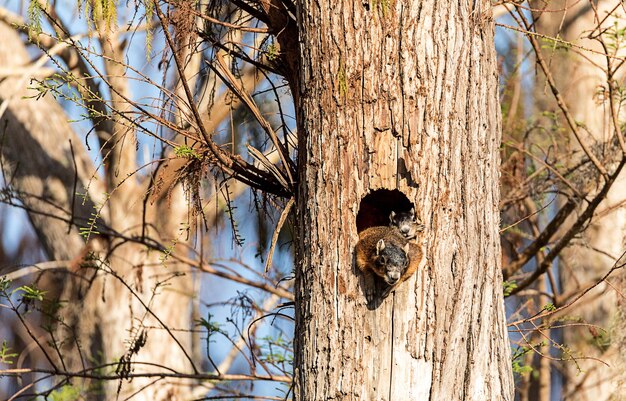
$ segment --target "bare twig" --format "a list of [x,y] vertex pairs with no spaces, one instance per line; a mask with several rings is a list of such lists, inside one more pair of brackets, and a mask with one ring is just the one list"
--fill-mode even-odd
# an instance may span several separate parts
[[[230,156],[214,143],[205,128],[198,110],[195,101],[185,77],[183,64],[177,51],[177,47],[166,27],[163,31],[167,43],[172,52],[176,67],[178,71],[188,102],[188,104],[197,123],[201,134],[206,144],[219,163],[220,168],[224,169],[236,179],[245,180],[245,182],[254,187],[283,196],[290,193],[278,184],[277,184],[271,175],[261,170],[246,162],[239,156]],[[156,5],[155,10],[159,19],[164,27],[168,26],[165,16],[160,8]]]
[[538,277],[544,273],[548,267],[550,267],[552,262],[569,243],[574,236],[580,232],[585,224],[590,220],[599,204],[606,198],[606,195],[619,175],[623,167],[626,163],[626,159],[621,162],[616,170],[608,179],[599,193],[598,193],[572,226],[563,236],[551,250],[545,258],[531,275],[517,285],[519,286],[511,291],[511,296],[528,286]]
[[[284,376],[253,375],[237,374],[223,374],[217,375],[213,374],[193,373],[185,373],[173,371],[160,371],[136,373],[112,374],[101,374],[93,372],[104,367],[114,367],[115,364],[100,366],[85,370],[72,372],[58,369],[29,368],[17,369],[8,369],[0,370],[0,375],[13,376],[20,376],[35,373],[72,378],[85,378],[99,380],[114,380],[129,379],[145,377],[149,378],[154,377],[181,378],[200,380],[242,381],[261,380],[291,383],[292,378]],[[132,364],[139,365],[142,363],[135,362]]]
[[266,275],[267,274],[272,264],[274,249],[278,240],[279,235],[282,228],[294,204],[294,198],[291,198],[288,202],[280,216],[279,220],[273,234],[271,244],[266,263],[264,270]]
[[[540,66],[544,74],[557,103],[564,115],[568,124],[579,144],[587,156],[592,162],[596,168],[605,179],[608,177],[608,173],[603,165],[597,158],[586,143],[578,129],[578,125],[571,114],[566,104],[557,87],[548,65],[542,55],[541,47],[533,35],[527,35],[528,38],[535,52],[537,62]],[[516,4],[516,9],[518,13],[516,19],[521,20],[526,30],[531,31],[531,25],[524,15],[520,6]]]

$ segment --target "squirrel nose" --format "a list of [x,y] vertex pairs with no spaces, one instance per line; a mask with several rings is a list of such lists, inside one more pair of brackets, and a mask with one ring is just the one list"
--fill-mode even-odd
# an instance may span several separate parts
[[409,232],[410,228],[406,226],[404,226],[400,228],[401,233],[403,233],[404,234]]
[[387,279],[388,284],[392,284],[396,283],[399,279],[400,278],[400,274],[395,272],[393,273],[389,273]]

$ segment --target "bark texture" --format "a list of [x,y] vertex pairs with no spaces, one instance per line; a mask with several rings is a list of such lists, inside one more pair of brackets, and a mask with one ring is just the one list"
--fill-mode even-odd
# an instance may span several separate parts
[[[498,199],[500,118],[490,2],[395,1],[368,2],[304,0],[299,10],[301,50],[300,92],[298,97],[300,182],[298,204],[300,242],[296,284],[295,400],[512,400],[513,384],[501,286]],[[413,204],[427,227],[417,240],[427,255],[417,273],[374,309],[368,310],[361,281],[353,262],[353,251],[357,241],[356,219],[362,197],[380,188],[401,190]]]

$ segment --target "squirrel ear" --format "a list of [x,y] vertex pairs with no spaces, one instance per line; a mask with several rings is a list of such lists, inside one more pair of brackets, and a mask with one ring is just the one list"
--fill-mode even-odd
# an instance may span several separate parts
[[408,255],[409,253],[409,249],[410,249],[408,241],[407,244],[403,247],[405,248],[403,248],[406,254]]
[[415,209],[416,208],[412,207],[409,213],[410,213],[411,219],[415,219]]
[[376,247],[376,253],[377,255],[382,251],[384,250],[385,246],[384,240],[382,239],[380,239],[377,244]]
[[390,222],[393,223],[394,221],[395,215],[396,215],[395,211],[391,211],[390,215],[389,216]]

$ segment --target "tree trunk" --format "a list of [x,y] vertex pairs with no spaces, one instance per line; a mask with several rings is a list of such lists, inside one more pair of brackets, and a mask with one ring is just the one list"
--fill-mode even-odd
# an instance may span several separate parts
[[[407,0],[370,2],[304,0],[300,7],[301,69],[298,101],[300,182],[298,197],[298,264],[296,273],[295,400],[512,400],[513,388],[509,345],[506,332],[501,281],[498,225],[500,116],[490,1],[460,2]],[[353,251],[357,241],[357,217],[364,195],[379,189],[400,190],[414,206],[427,227],[416,240],[425,253],[418,272],[375,308],[368,309],[361,278],[353,264]],[[385,211],[403,199],[391,197],[379,201]],[[370,216],[371,221],[387,222],[387,214]]]
[[[188,355],[191,348],[191,311],[192,291],[190,269],[167,260],[163,253],[148,250],[146,246],[125,239],[140,238],[145,223],[145,235],[169,246],[181,247],[185,239],[180,229],[187,219],[187,201],[180,186],[170,192],[170,198],[162,198],[153,203],[145,201],[147,184],[140,185],[126,175],[136,171],[135,148],[131,133],[119,130],[113,133],[116,143],[114,160],[107,159],[107,172],[114,177],[106,190],[114,195],[106,199],[94,167],[80,139],[73,131],[63,110],[50,95],[34,100],[36,92],[28,89],[32,72],[25,69],[31,60],[18,34],[4,23],[0,23],[0,65],[15,68],[16,74],[0,81],[0,112],[6,107],[0,119],[0,147],[4,177],[29,211],[31,222],[50,258],[68,262],[57,285],[65,288],[52,288],[56,298],[61,293],[64,306],[61,310],[64,324],[59,325],[57,344],[63,351],[60,355],[63,361],[56,361],[59,377],[65,377],[62,371],[77,372],[88,366],[127,359],[136,364],[133,373],[154,372],[156,364],[180,372],[192,371]],[[192,388],[188,381],[155,379],[148,377],[130,380],[106,381],[103,399],[124,399],[132,395],[134,400],[189,400]],[[85,249],[85,242],[79,234],[79,228],[89,227],[89,217],[97,210],[108,227],[126,238],[108,237],[106,249],[95,249],[100,262],[86,263],[92,267],[84,267],[80,255]],[[147,341],[132,354],[128,349],[140,342],[143,332]],[[72,385],[86,392],[91,391],[75,379]],[[89,197],[85,203],[76,193],[84,193],[89,188]],[[102,230],[99,220],[92,232]]]
[[[68,260],[77,255],[84,244],[76,226],[71,227],[70,220],[85,227],[93,211],[94,201],[100,200],[103,190],[98,181],[92,179],[91,163],[82,143],[74,134],[68,122],[68,117],[51,95],[44,96],[36,103],[32,98],[37,92],[28,89],[31,85],[31,76],[36,72],[27,70],[30,59],[19,35],[12,27],[0,22],[0,37],[4,38],[0,47],[0,64],[9,72],[12,68],[15,74],[0,80],[0,154],[5,185],[13,189],[15,197],[20,199],[26,209],[43,248],[52,260]],[[89,195],[84,203],[77,193]],[[31,157],[24,157],[26,151]]]

